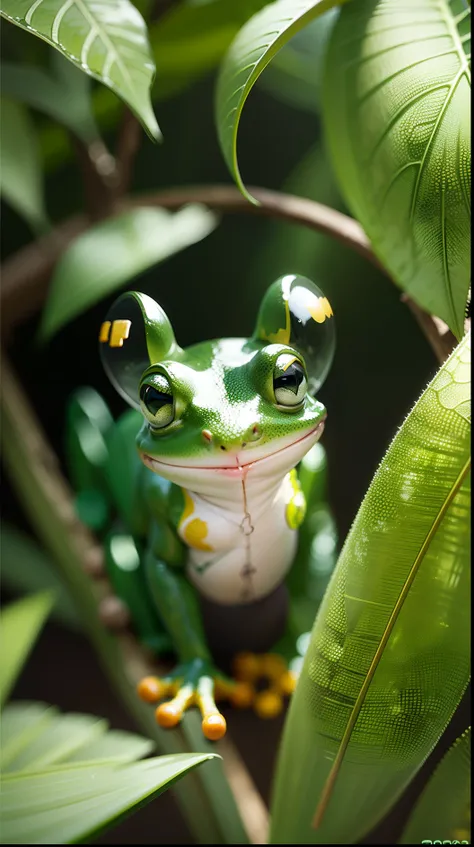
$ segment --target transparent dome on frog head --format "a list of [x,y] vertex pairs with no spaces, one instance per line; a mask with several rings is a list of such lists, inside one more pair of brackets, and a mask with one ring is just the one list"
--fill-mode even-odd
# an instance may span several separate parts
[[320,287],[307,278],[299,275],[288,274],[275,281],[266,292],[259,311],[255,336],[262,341],[287,344],[302,354],[307,368],[309,393],[314,396],[318,392],[325,380],[331,367],[335,352],[336,340],[333,311],[328,299]]

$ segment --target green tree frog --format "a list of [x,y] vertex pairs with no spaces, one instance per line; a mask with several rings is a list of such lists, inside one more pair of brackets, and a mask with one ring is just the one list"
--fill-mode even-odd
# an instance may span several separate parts
[[[214,700],[219,696],[241,706],[253,703],[260,714],[268,716],[280,711],[282,695],[291,692],[295,677],[286,664],[299,632],[290,633],[289,596],[306,600],[314,552],[302,533],[307,505],[318,486],[325,458],[318,442],[325,425],[326,409],[315,397],[331,366],[335,344],[333,311],[322,291],[306,278],[287,274],[272,284],[264,296],[252,337],[211,340],[182,349],[162,308],[150,296],[132,291],[115,300],[99,330],[100,355],[109,379],[131,408],[115,424],[98,394],[80,392],[71,400],[68,451],[72,476],[79,490],[79,506],[95,504],[88,523],[103,531],[107,569],[116,594],[125,602],[139,637],[156,654],[175,653],[178,663],[166,678],[148,677],[139,683],[138,694],[149,703],[163,701],[156,711],[158,724],[175,727],[190,704],[200,706],[204,736],[215,741],[226,732],[226,723]],[[266,691],[258,691],[255,682],[260,675],[270,680]],[[107,513],[109,501],[115,505],[112,523]],[[226,674],[233,660],[234,679]]]

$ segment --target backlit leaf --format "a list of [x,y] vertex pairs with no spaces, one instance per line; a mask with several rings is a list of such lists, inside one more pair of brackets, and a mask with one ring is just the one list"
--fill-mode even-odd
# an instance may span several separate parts
[[323,92],[323,109],[330,151],[346,201],[366,231],[376,253],[395,280],[423,309],[443,319],[459,339],[462,335],[464,314],[470,279],[470,11],[465,0],[420,0],[416,4],[397,0],[358,0],[342,9],[330,40]]
[[1,119],[2,127],[0,135],[0,191],[3,198],[22,216],[27,220],[33,230],[42,230],[46,225],[46,215],[44,206],[41,168],[38,153],[35,127],[32,123],[27,111],[21,104],[2,97],[1,102]]
[[470,811],[471,797],[470,785],[471,779],[471,729],[469,728],[454,744],[447,753],[435,771],[414,809],[398,843],[403,844],[418,844],[427,839],[444,843],[471,843]]
[[208,209],[198,205],[190,205],[174,214],[159,208],[137,208],[97,224],[82,235],[64,252],[55,269],[46,305],[42,317],[41,334],[44,339],[49,338],[64,325],[104,297],[148,268],[160,262],[208,235],[216,225],[217,219]]
[[146,25],[141,15],[129,0],[1,0],[1,13],[4,18],[43,39],[78,67],[110,88],[128,105],[141,121],[152,138],[159,139],[160,133],[151,104],[149,91],[155,72],[155,68],[150,52]]
[[[127,733],[107,730],[107,721],[88,715],[61,715],[53,708],[40,703],[17,703],[7,706],[2,717],[2,760],[4,751],[23,748],[23,760],[28,763],[28,771],[15,768],[10,756],[8,772],[2,774],[1,787],[0,822],[1,844],[80,843],[159,794],[188,771],[214,756],[208,753],[200,754],[188,753],[164,756],[139,762],[132,761],[148,753],[154,745],[147,739]],[[48,743],[55,738],[63,737],[61,764],[53,764],[60,748],[53,740],[50,766],[41,765],[37,757],[35,766],[28,755],[31,748],[43,750],[43,763],[48,753]],[[70,754],[66,753],[64,744],[68,733]],[[22,762],[21,756],[16,761],[18,768]]]
[[468,334],[439,371],[398,431],[377,471],[348,536],[314,625],[310,642],[285,729],[273,801],[271,843],[355,843],[382,818],[404,790],[440,738],[466,688],[470,671],[470,342]]
[[217,84],[215,117],[221,148],[226,162],[240,190],[251,202],[256,202],[248,193],[243,184],[237,161],[237,136],[240,119],[244,104],[255,82],[273,57],[290,38],[317,16],[345,0],[276,0],[252,17],[242,28],[233,42],[221,66]]
[[0,617],[0,706],[5,702],[52,607],[53,603],[53,595],[49,592],[42,593],[26,597],[4,608]]

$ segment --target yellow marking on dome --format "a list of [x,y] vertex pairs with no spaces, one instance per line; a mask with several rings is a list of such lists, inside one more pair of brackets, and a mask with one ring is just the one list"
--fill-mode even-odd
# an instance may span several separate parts
[[99,334],[99,340],[102,344],[108,342],[109,338],[111,323],[110,321],[106,321],[102,323]]
[[290,344],[291,328],[288,298],[284,300],[285,314],[285,327],[279,329],[273,333],[265,333],[267,340],[272,343]]
[[323,323],[326,317],[325,309],[322,302],[323,298],[315,298],[312,304],[308,306],[308,310],[311,316],[315,321],[319,323]]
[[325,314],[327,318],[333,316],[333,311],[331,306],[327,298],[325,297],[321,299],[321,303],[323,307]]
[[208,534],[208,527],[207,523],[199,518],[195,518],[189,522],[182,532],[184,540],[193,548],[203,551],[213,551],[212,547],[204,541],[204,540]]
[[131,325],[131,320],[115,320],[112,325],[112,329],[110,339],[109,346],[115,348],[123,346],[124,339],[128,339]]
[[294,468],[289,474],[289,479],[292,489],[292,497],[287,505],[285,515],[287,523],[290,528],[295,530],[299,528],[303,522],[306,514],[306,501],[303,493],[301,489],[296,470]]

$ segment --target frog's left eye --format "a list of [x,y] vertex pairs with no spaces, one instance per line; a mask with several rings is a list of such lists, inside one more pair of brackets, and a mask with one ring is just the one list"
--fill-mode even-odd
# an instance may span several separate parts
[[160,429],[169,425],[174,420],[175,414],[175,407],[173,394],[171,386],[167,378],[163,375],[154,375],[147,381],[143,383],[140,389],[140,403],[141,409],[152,429]]
[[276,403],[281,406],[295,408],[301,407],[308,389],[308,385],[304,366],[296,357],[286,354],[279,356],[275,364],[273,375],[273,389]]

